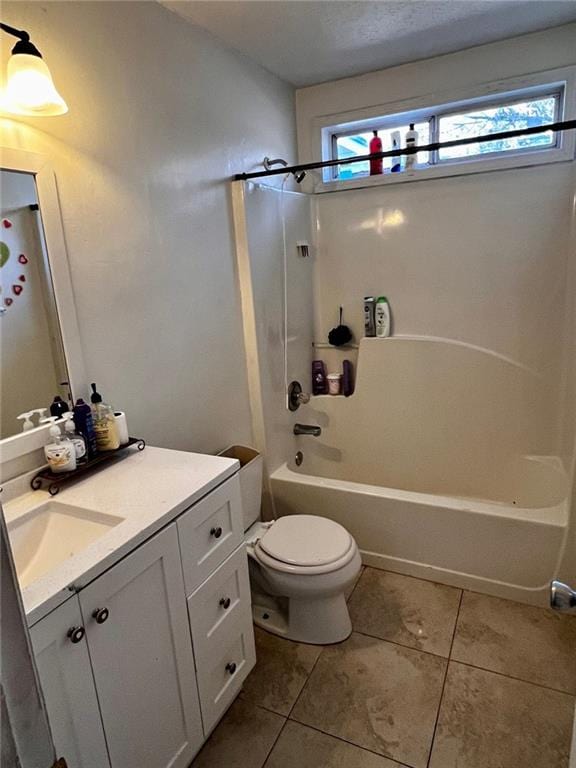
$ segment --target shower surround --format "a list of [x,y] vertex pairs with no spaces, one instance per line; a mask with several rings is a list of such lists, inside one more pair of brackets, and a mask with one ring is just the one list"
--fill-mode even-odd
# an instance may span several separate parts
[[[277,515],[306,513],[326,516],[344,525],[356,539],[367,564],[537,604],[546,602],[548,582],[557,574],[566,545],[573,478],[574,425],[567,395],[574,384],[569,361],[574,342],[569,270],[574,255],[573,228],[574,174],[570,164],[314,195],[295,195],[289,211],[281,192],[252,185],[235,212],[246,221],[245,255],[251,266],[250,277],[256,322],[253,343],[259,362],[260,394],[252,392],[252,411],[264,426],[259,446],[268,456],[270,512]],[[288,342],[286,379],[298,379],[309,391],[311,358],[325,358],[330,370],[338,370],[346,358],[357,366],[356,392],[350,397],[315,396],[294,415],[286,411],[282,371],[283,301],[272,307],[269,296],[283,297],[283,212],[286,237]],[[393,310],[393,338],[363,339],[363,296],[386,294]],[[359,348],[327,349],[324,343],[341,304]],[[303,272],[293,241],[314,233],[313,255]],[[321,437],[292,436],[294,421],[321,426]],[[301,467],[294,465],[296,450],[304,453]],[[315,310],[311,329],[309,306]]]

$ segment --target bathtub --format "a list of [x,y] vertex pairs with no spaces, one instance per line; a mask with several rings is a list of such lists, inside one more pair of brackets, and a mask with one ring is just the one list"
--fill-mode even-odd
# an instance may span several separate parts
[[277,515],[304,513],[322,515],[343,524],[355,538],[368,565],[540,605],[547,599],[548,582],[555,576],[563,550],[568,520],[569,482],[562,461],[551,453],[555,442],[553,389],[549,382],[525,366],[484,349],[444,339],[394,338],[383,340],[364,339],[360,344],[356,390],[351,398],[319,396],[298,410],[297,421],[322,426],[321,437],[296,436],[293,451],[302,451],[303,463],[298,468],[292,459],[271,474],[271,487]]
[[354,536],[361,551],[364,564],[422,578],[535,604],[546,604],[549,582],[555,576],[562,553],[568,518],[567,498],[559,498],[566,479],[563,470],[552,462],[542,462],[536,474],[546,475],[554,503],[539,507],[526,507],[498,502],[409,491],[311,475],[284,464],[271,475],[271,484],[277,515],[298,514],[316,514],[339,522]]

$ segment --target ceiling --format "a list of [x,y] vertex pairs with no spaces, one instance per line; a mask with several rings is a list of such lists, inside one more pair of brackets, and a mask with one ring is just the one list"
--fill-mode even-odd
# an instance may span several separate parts
[[376,2],[360,0],[186,0],[174,1],[164,0],[163,4],[181,16],[208,30],[228,46],[244,54],[284,80],[299,87],[376,70],[534,31],[576,20],[576,0],[381,0]]

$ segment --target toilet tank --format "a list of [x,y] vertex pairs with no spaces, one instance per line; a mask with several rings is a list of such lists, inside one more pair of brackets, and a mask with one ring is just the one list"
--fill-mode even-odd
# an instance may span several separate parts
[[260,520],[262,497],[263,457],[256,449],[246,446],[234,445],[219,453],[223,457],[238,459],[240,463],[239,476],[245,532],[255,521]]

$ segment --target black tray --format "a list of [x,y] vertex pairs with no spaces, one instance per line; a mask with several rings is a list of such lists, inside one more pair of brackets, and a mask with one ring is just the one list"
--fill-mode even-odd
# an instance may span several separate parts
[[89,473],[96,468],[118,457],[126,452],[130,447],[136,446],[139,451],[145,450],[145,442],[143,439],[130,437],[128,442],[117,449],[98,453],[97,455],[86,462],[77,466],[75,470],[63,473],[53,473],[49,468],[45,468],[35,475],[31,481],[31,486],[33,490],[39,490],[47,485],[48,492],[53,496],[59,492],[61,486],[73,481]]

